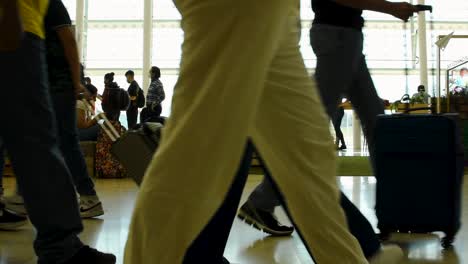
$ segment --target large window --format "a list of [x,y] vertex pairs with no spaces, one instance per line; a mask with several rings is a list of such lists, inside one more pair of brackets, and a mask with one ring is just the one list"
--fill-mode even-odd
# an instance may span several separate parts
[[102,69],[109,68],[128,68],[130,69],[141,68],[142,63],[143,49],[142,45],[143,41],[143,31],[141,26],[135,26],[135,27],[109,23],[109,25],[101,26],[98,24],[89,28],[87,36],[86,58],[85,62],[87,67],[91,69],[96,68]]
[[62,1],[67,8],[67,9],[72,20],[75,20],[76,14],[76,0],[62,0]]
[[433,18],[438,21],[456,22],[460,21],[465,22],[467,21],[468,13],[468,1],[462,0],[442,0],[444,1],[436,0],[426,0],[426,4],[432,5],[434,8],[433,14],[428,16]]
[[183,40],[183,31],[178,27],[172,27],[170,23],[168,27],[155,27],[153,30],[153,50],[152,63],[160,68],[164,68],[175,69],[179,68],[181,56],[181,47]]
[[176,8],[172,0],[155,0],[153,6],[153,10],[154,18],[157,20],[178,20],[182,19],[180,14]]
[[[134,69],[141,85],[143,76],[148,77],[142,72],[143,56],[143,26],[144,0],[84,0],[87,7],[85,14],[85,62],[87,69],[87,74],[92,76],[100,87],[104,72],[114,71],[118,76],[116,79],[122,87],[126,85],[123,75],[127,69]],[[405,93],[413,93],[419,84],[418,63],[418,50],[414,44],[417,37],[413,37],[418,27],[415,19],[413,24],[404,24],[392,16],[375,12],[363,12],[366,20],[364,52],[376,86],[381,97],[392,100],[398,99]],[[181,56],[181,47],[183,40],[183,33],[179,24],[181,17],[172,0],[153,0],[153,29],[152,64],[160,67],[163,74],[162,79],[168,96],[164,104],[163,114],[169,114],[172,91],[177,79]],[[453,31],[457,34],[468,34],[468,25],[466,21],[468,14],[468,0],[426,0],[427,4],[434,5],[434,12],[427,15],[429,68],[436,67],[436,49],[434,45],[437,35],[449,33]],[[306,65],[312,74],[316,65],[316,59],[309,42],[309,28],[314,17],[310,0],[300,0],[302,24],[301,50]],[[442,54],[443,66],[468,55],[468,40],[453,40]],[[74,20],[76,12],[76,0],[63,0]],[[430,69],[428,90],[431,94],[435,86],[435,71]]]
[[88,18],[91,20],[143,20],[143,14],[144,0],[88,0]]

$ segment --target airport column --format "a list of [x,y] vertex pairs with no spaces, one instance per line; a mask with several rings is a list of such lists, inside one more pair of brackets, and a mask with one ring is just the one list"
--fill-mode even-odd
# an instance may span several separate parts
[[[420,74],[420,84],[425,85],[423,86],[428,87],[428,70],[427,47],[427,34],[426,19],[426,15],[424,11],[418,13],[418,22],[419,52]],[[424,5],[425,4],[425,0],[418,0],[418,4]]]
[[143,86],[142,88],[146,94],[149,85],[149,78],[147,78],[149,70],[150,70],[152,61],[152,52],[153,30],[153,0],[144,0],[144,16],[143,35],[144,33],[143,40]]
[[76,9],[75,30],[75,34],[77,42],[80,61],[84,61],[83,55],[84,39],[84,23],[86,18],[85,17],[85,0],[76,0]]

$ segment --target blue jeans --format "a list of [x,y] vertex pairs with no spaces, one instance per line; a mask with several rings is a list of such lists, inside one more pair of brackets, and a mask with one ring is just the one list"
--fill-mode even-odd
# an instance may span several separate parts
[[77,190],[80,195],[96,195],[94,184],[88,173],[86,163],[81,150],[79,143],[76,115],[76,99],[72,89],[70,86],[69,90],[59,93],[52,93],[51,96],[55,113],[56,113],[57,128],[60,148],[62,152],[75,184]]
[[100,126],[97,124],[88,128],[82,129],[78,129],[79,140],[82,141],[97,141],[98,134],[100,129]]
[[9,95],[9,100],[4,100],[0,105],[0,136],[11,159],[30,219],[37,232],[34,244],[35,251],[38,257],[38,263],[62,263],[71,258],[83,245],[77,236],[83,229],[78,207],[77,199],[71,176],[57,142],[56,121],[50,98],[46,70],[44,42],[34,35],[26,33],[19,49],[13,52],[0,52],[0,71],[7,76],[0,87],[0,93]]
[[226,196],[223,204],[200,234],[192,244],[187,251],[184,259],[183,264],[193,264],[204,263],[221,264],[225,248],[236,213],[249,172],[252,156],[254,149],[253,144],[249,141],[247,144],[246,149],[235,178]]

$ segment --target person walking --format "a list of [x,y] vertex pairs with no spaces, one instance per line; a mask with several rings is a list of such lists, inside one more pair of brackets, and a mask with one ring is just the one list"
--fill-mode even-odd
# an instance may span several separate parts
[[[383,101],[379,98],[368,69],[363,52],[363,38],[362,29],[364,25],[362,14],[363,10],[371,10],[392,15],[404,21],[408,20],[418,9],[414,6],[405,2],[398,2],[363,0],[312,0],[311,4],[316,15],[310,33],[310,41],[317,58],[317,65],[315,75],[323,104],[330,119],[335,116],[337,106],[344,95],[351,102],[363,125],[364,134],[368,141],[371,163],[374,168],[374,130],[378,114],[384,114]],[[268,176],[259,184],[239,211],[239,218],[248,219],[253,225],[258,227],[270,234],[279,236],[290,235],[295,228],[281,224],[274,215],[274,208],[282,204]],[[358,240],[365,254],[368,259],[385,259],[391,263],[402,253],[395,248],[382,247],[371,225],[355,206],[345,195],[341,193],[341,204],[346,214],[349,227],[353,234]],[[342,72],[341,78],[336,78],[335,72]]]
[[[344,214],[339,205],[339,191],[335,175],[336,161],[335,152],[326,117],[315,85],[308,75],[298,45],[298,0],[217,1],[176,0],[175,3],[182,15],[182,24],[185,39],[179,80],[174,91],[172,111],[163,133],[160,147],[148,169],[138,196],[126,247],[124,263],[157,263],[161,264],[190,263],[190,258],[184,258],[186,251],[221,205],[232,184],[247,142],[250,137],[270,169],[272,177],[283,193],[292,217],[300,230],[308,248],[318,263],[346,263],[359,264],[367,262],[356,240],[348,231]],[[202,263],[213,263],[208,260]]]
[[[102,253],[83,244],[78,237],[83,228],[79,212],[76,194],[71,176],[58,145],[55,114],[52,108],[46,72],[43,20],[48,8],[49,0],[9,0],[1,2],[0,31],[2,38],[0,42],[0,71],[10,77],[0,86],[0,90],[18,100],[5,100],[0,106],[0,134],[11,159],[30,219],[37,232],[34,247],[39,263],[57,263],[72,264],[79,263],[112,264],[116,262],[115,255]],[[17,109],[17,114],[11,115],[11,109]]]

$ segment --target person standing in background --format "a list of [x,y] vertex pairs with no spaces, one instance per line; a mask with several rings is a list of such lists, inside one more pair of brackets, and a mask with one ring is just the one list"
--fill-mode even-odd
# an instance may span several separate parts
[[[347,148],[344,137],[344,135],[341,129],[341,125],[345,112],[344,108],[343,103],[339,104],[337,109],[332,119],[333,126],[335,131],[335,137],[336,135],[335,143],[337,150],[346,150]],[[340,145],[341,142],[341,147]]]
[[161,116],[162,110],[162,103],[165,99],[165,93],[163,85],[160,80],[161,74],[159,67],[153,66],[149,73],[151,80],[147,95],[146,102],[146,108],[141,112],[140,119],[141,123],[149,121],[156,120]]
[[127,81],[130,85],[127,91],[130,97],[130,103],[129,107],[127,111],[127,119],[128,129],[131,129],[136,126],[136,125],[138,121],[138,107],[137,102],[139,94],[140,93],[142,92],[140,87],[139,85],[134,78],[134,73],[131,69],[124,74],[127,80]]

